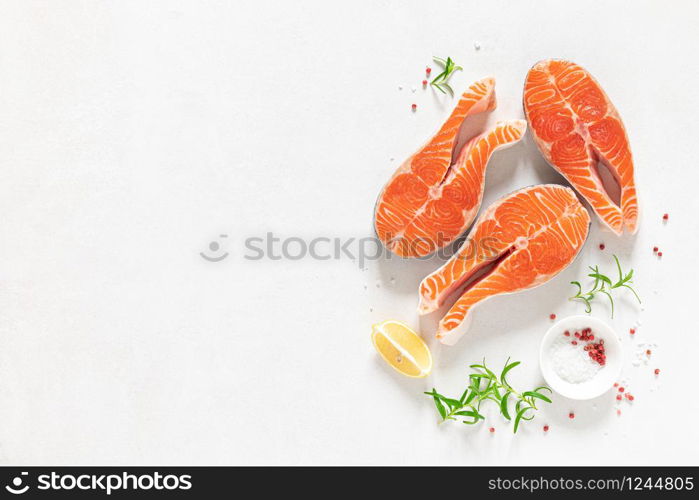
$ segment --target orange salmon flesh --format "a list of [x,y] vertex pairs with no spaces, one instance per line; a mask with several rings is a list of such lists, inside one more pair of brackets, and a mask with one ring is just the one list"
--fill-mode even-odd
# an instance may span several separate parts
[[452,242],[465,231],[474,220],[482,201],[486,167],[489,159],[495,150],[520,141],[526,130],[526,122],[522,120],[512,120],[499,123],[489,130],[468,140],[454,161],[452,159],[460,129],[465,119],[475,114],[493,110],[496,106],[493,78],[486,78],[471,85],[464,93],[453,111],[437,133],[418,151],[401,164],[382,191],[377,202],[375,212],[375,229],[378,237],[389,250],[402,257],[420,257],[428,255]]
[[[634,234],[638,226],[638,204],[634,176],[633,160],[626,131],[619,114],[599,84],[585,69],[574,63],[562,60],[545,60],[537,63],[529,72],[526,78],[524,90],[524,110],[533,135],[539,149],[549,164],[559,171],[588,202],[601,221],[616,234],[620,235],[626,230]],[[610,196],[600,176],[599,164],[607,168],[620,189],[620,198],[618,203]]]
[[443,344],[453,344],[464,334],[469,324],[469,315],[473,308],[490,297],[526,290],[547,282],[570,264],[576,258],[588,235],[591,218],[571,188],[549,184],[524,188],[500,199],[485,210],[472,229],[464,243],[450,260],[423,280],[419,289],[420,299],[419,314],[427,314],[436,310],[458,289],[461,295],[439,323],[437,336]]

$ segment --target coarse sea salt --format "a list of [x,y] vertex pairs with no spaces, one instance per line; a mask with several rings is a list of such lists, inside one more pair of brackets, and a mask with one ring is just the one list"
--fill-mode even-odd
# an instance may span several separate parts
[[642,364],[644,365],[648,365],[651,358],[651,356],[646,352],[650,349],[651,353],[657,349],[658,345],[657,343],[649,342],[639,342],[636,346],[634,353],[633,352],[632,366],[638,367]]
[[603,366],[592,360],[586,351],[579,345],[572,345],[570,338],[562,335],[551,344],[549,353],[552,363],[553,368],[557,375],[567,382],[575,384],[585,382],[591,380]]

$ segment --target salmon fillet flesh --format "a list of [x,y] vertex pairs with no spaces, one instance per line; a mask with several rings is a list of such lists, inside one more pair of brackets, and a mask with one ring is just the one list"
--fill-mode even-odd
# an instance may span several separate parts
[[440,268],[425,278],[419,287],[420,301],[418,309],[419,314],[427,314],[440,308],[451,294],[459,290],[460,296],[440,322],[437,335],[442,343],[452,345],[467,331],[472,309],[488,298],[533,288],[550,280],[570,264],[582,248],[589,231],[590,217],[572,189],[560,185],[544,184],[521,189],[498,200],[484,211],[455,255]]
[[[543,60],[533,66],[526,77],[523,103],[526,116],[536,143],[544,158],[569,181],[572,185],[589,203],[602,222],[619,236],[625,231],[635,233],[638,226],[638,204],[634,176],[633,160],[626,131],[618,112],[597,81],[584,69],[573,62],[562,60]],[[620,191],[618,199],[613,198],[606,188],[599,170],[600,164],[607,169],[618,186]]]
[[402,257],[421,257],[429,255],[451,243],[465,231],[473,221],[479,209],[483,194],[486,167],[489,159],[496,150],[519,141],[526,131],[526,121],[514,120],[497,123],[493,128],[468,140],[455,159],[454,154],[460,130],[465,119],[476,114],[493,110],[496,106],[493,78],[486,78],[471,85],[463,94],[455,108],[438,132],[418,151],[403,162],[380,193],[375,209],[375,229],[377,235],[387,249]]

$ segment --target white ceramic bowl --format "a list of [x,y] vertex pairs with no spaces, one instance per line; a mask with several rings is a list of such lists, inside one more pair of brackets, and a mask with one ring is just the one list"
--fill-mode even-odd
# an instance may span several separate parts
[[[551,389],[560,394],[571,399],[582,400],[592,399],[608,391],[618,379],[622,368],[623,356],[621,342],[612,328],[604,322],[594,317],[578,315],[564,318],[553,325],[546,333],[542,339],[539,358],[541,370],[544,378]],[[596,342],[600,339],[604,339],[606,363],[591,379],[580,383],[572,383],[565,380],[558,375],[553,366],[550,350],[552,343],[568,329],[572,334],[587,327],[591,328]],[[571,341],[576,339],[571,336]]]

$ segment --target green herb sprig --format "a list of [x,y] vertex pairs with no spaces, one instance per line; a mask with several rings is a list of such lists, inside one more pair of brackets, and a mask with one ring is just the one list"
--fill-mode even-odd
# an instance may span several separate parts
[[461,66],[456,65],[454,61],[448,56],[446,60],[438,57],[433,57],[433,59],[444,67],[443,71],[432,79],[431,85],[438,89],[442,93],[446,94],[448,92],[452,97],[454,94],[453,90],[447,81],[455,71],[464,70]]
[[605,275],[600,272],[598,266],[588,266],[592,272],[587,275],[595,280],[590,290],[586,292],[583,292],[581,283],[577,281],[571,281],[571,284],[577,286],[578,292],[568,300],[582,300],[585,304],[587,313],[591,313],[592,307],[591,300],[593,300],[596,294],[600,293],[607,296],[611,305],[611,317],[614,318],[614,300],[612,296],[612,290],[624,287],[630,290],[634,295],[640,304],[641,300],[637,293],[632,286],[632,281],[634,270],[632,269],[626,274],[623,273],[618,257],[613,255],[618,271],[618,278],[616,282],[612,282],[611,278]]
[[[440,423],[444,421],[462,419],[463,424],[472,425],[486,418],[480,413],[480,407],[483,402],[489,400],[497,404],[502,415],[509,421],[514,417],[514,423],[513,432],[516,433],[522,420],[527,421],[534,419],[533,411],[537,411],[536,400],[552,403],[550,399],[540,392],[544,390],[551,392],[547,386],[540,386],[533,390],[520,393],[515,390],[506,379],[507,374],[515,367],[519,365],[519,361],[511,362],[509,357],[499,377],[485,365],[485,360],[480,364],[469,365],[476,372],[469,375],[469,384],[459,399],[449,398],[440,394],[433,388],[431,392],[424,392],[428,396],[432,397],[437,410],[442,419]],[[508,406],[510,399],[515,402],[513,414]]]

